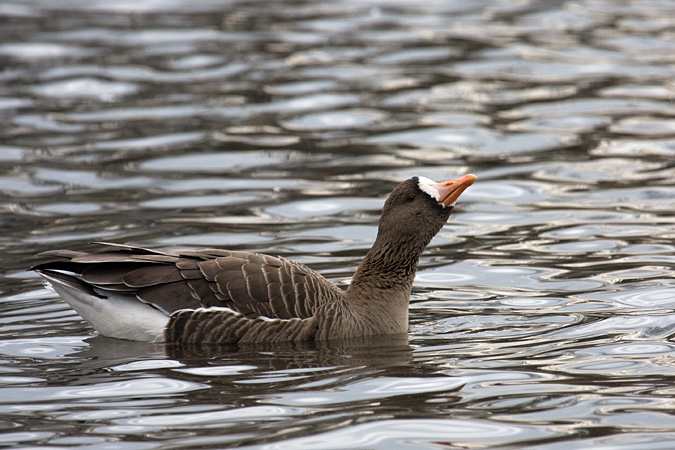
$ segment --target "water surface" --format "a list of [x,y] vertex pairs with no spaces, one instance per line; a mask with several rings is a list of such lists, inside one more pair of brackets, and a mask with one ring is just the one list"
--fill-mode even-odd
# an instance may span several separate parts
[[[4,253],[0,290],[0,445],[16,448],[153,449],[157,448],[380,449],[501,448],[670,448],[675,444],[674,279],[675,140],[674,71],[675,17],[668,1],[395,2],[108,1],[0,0],[0,81],[0,245]],[[412,298],[409,336],[321,344],[234,348],[179,348],[101,338],[28,269],[38,252],[54,248],[89,249],[92,241],[128,243],[166,250],[217,247],[277,254],[306,263],[344,287],[374,238],[382,200],[399,181],[417,174],[441,180],[475,172],[480,180],[463,194],[451,219],[423,255]]]

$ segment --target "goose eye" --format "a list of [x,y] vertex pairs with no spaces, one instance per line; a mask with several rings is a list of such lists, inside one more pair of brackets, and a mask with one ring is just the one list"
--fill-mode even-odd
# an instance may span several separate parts
[[416,197],[414,193],[413,195],[412,193],[407,195],[406,202],[410,202],[414,201]]

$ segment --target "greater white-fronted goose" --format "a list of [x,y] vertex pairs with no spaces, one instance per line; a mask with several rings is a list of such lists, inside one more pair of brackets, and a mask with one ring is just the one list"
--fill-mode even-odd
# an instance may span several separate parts
[[438,183],[423,177],[414,177],[399,184],[385,201],[375,242],[359,266],[347,289],[343,290],[312,269],[284,258],[254,253],[213,249],[177,252],[164,252],[118,244],[103,244],[112,247],[98,254],[58,250],[42,253],[53,260],[34,266],[34,270],[48,280],[60,296],[102,335],[130,340],[198,344],[224,344],[339,339],[407,332],[409,299],[419,258],[424,249],[446,222],[459,195],[476,180],[476,175],[467,175],[457,179]]

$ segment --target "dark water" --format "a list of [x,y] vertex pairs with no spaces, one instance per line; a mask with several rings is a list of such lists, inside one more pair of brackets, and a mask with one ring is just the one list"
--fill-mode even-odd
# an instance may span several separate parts
[[[3,266],[0,291],[0,445],[16,448],[154,449],[248,447],[271,449],[625,448],[658,449],[675,447],[675,251],[675,102],[675,15],[672,1],[439,1],[407,3],[390,1],[204,1],[0,0],[0,231]],[[36,252],[54,248],[87,249],[90,241],[126,242],[161,249],[221,247],[279,254],[304,262],[344,285],[372,242],[382,200],[398,181],[417,173],[440,181],[473,171],[480,180],[463,195],[451,220],[423,256],[412,301],[409,341],[382,339],[315,346],[226,349],[179,349],[100,338],[30,271]]]

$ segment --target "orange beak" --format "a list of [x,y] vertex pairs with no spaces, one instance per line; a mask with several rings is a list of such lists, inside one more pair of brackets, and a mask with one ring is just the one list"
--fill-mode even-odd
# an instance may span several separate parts
[[431,186],[437,189],[440,195],[439,203],[446,207],[453,205],[458,198],[464,191],[466,189],[474,183],[477,178],[474,174],[469,174],[457,179],[437,183]]

